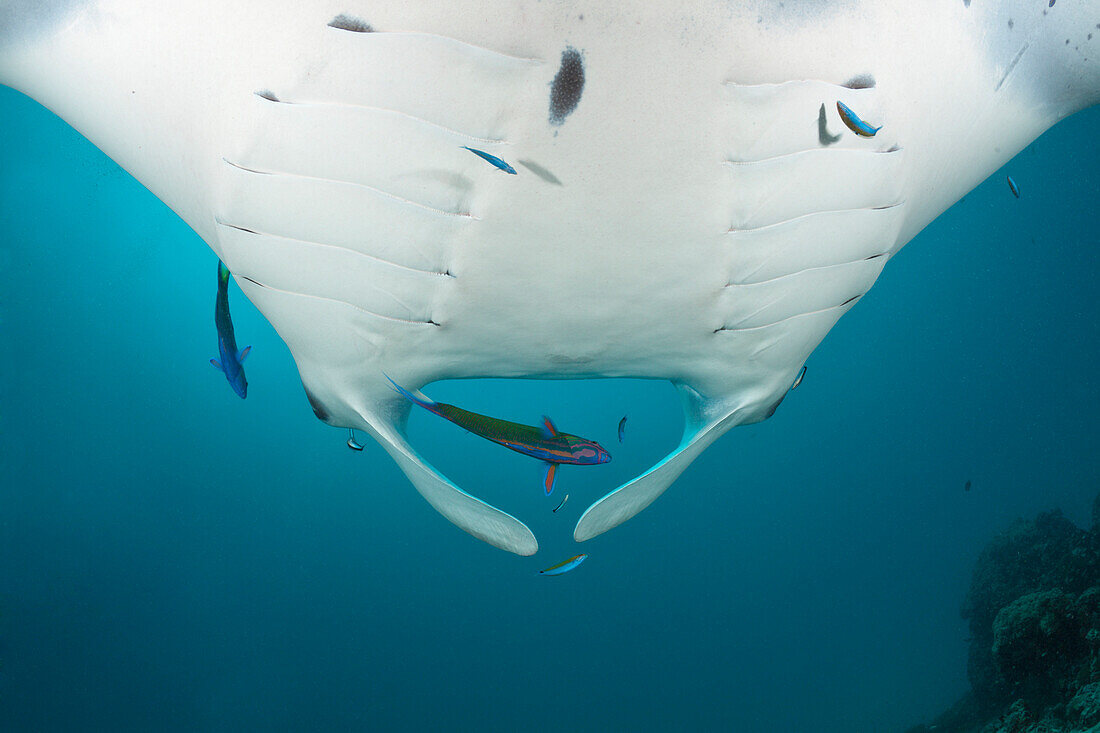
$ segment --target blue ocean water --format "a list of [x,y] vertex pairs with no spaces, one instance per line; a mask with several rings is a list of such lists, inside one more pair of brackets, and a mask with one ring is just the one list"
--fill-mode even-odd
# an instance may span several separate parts
[[[216,257],[174,214],[73,130],[25,97],[0,87],[0,728],[7,730],[572,730],[895,731],[936,715],[966,690],[966,627],[958,612],[978,551],[1013,518],[1056,507],[1084,526],[1097,488],[1097,294],[1100,108],[1058,124],[919,235],[810,357],[806,379],[770,421],[730,431],[649,509],[613,532],[577,547],[570,531],[585,506],[674,447],[679,435],[679,405],[669,385],[639,381],[440,383],[427,389],[434,398],[530,424],[548,412],[564,430],[598,439],[616,455],[608,467],[562,468],[553,498],[541,496],[539,466],[420,412],[411,418],[412,441],[454,480],[529,522],[542,544],[538,556],[521,559],[478,542],[438,517],[373,441],[359,454],[345,448],[346,434],[314,420],[286,347],[234,285],[230,295],[239,344],[251,344],[248,399],[242,402],[211,366]],[[560,579],[536,571],[583,550],[592,557]],[[621,415],[630,415],[623,446],[614,437]],[[1006,172],[1022,187],[1019,201],[1007,190]],[[572,499],[558,515],[549,511],[566,492]]]

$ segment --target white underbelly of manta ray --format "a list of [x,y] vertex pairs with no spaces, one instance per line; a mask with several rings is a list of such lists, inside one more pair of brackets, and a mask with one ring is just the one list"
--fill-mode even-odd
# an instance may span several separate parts
[[[0,78],[48,104],[160,195],[210,244],[289,345],[317,416],[333,425],[366,429],[384,446],[428,501],[456,525],[493,545],[527,556],[538,546],[525,524],[461,490],[421,459],[404,436],[409,405],[389,388],[384,373],[411,389],[439,379],[477,377],[640,377],[672,380],[682,394],[687,423],[681,445],[657,466],[590,506],[574,530],[577,541],[592,538],[648,507],[704,448],[731,427],[770,416],[819,340],[873,284],[890,256],[933,218],[1058,119],[1098,101],[1100,74],[1083,33],[1093,20],[1079,7],[1006,0],[971,7],[959,0],[844,2],[551,3],[467,0],[441,8],[435,3],[183,3],[166,10],[120,0],[77,4],[0,52]],[[881,131],[858,136],[841,122],[838,101]],[[157,63],[147,64],[148,38],[157,38]],[[63,78],[87,96],[57,90]],[[1082,37],[1075,51],[1061,37]]]

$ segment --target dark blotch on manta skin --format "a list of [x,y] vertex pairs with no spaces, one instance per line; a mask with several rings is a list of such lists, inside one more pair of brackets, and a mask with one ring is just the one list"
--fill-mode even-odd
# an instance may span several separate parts
[[837,142],[841,139],[841,134],[829,135],[827,128],[827,120],[825,104],[822,103],[819,110],[818,121],[818,125],[819,141],[821,145],[828,146]]
[[964,6],[967,8],[971,7],[970,6],[971,0],[964,0]]
[[327,25],[334,28],[360,33],[371,33],[375,31],[370,24],[356,17],[345,14],[339,14],[330,21]]
[[274,93],[269,90],[260,90],[254,93],[258,96],[273,102],[278,102],[280,101]]
[[303,384],[303,387],[308,401],[316,417],[323,422],[330,424],[331,416],[323,404]]
[[873,76],[869,74],[862,74],[854,77],[842,85],[843,86],[850,89],[860,89],[875,88],[875,81]]
[[552,125],[559,126],[563,124],[565,120],[576,108],[581,98],[585,80],[583,61],[580,52],[570,46],[562,54],[560,67],[552,83],[549,107],[549,120]]

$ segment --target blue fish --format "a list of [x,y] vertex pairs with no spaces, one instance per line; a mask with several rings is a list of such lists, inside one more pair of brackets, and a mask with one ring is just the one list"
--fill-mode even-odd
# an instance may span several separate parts
[[517,171],[509,164],[500,158],[480,150],[466,146],[462,146],[466,149],[485,160],[497,168],[509,174],[516,175]]
[[625,427],[627,419],[627,416],[624,415],[620,421],[618,425],[618,439],[621,444],[624,439]]
[[560,575],[568,572],[574,569],[582,563],[588,558],[588,554],[581,554],[545,569],[538,572],[543,575]]
[[865,137],[873,137],[882,127],[874,127],[865,122],[842,102],[838,101],[837,106],[838,112],[842,120],[847,127],[858,135]]
[[804,364],[789,391],[792,391],[798,388],[802,381],[806,373],[806,367]]
[[355,435],[354,430],[349,429],[349,439],[347,440],[347,444],[348,448],[354,451],[359,452],[364,451],[364,446],[357,441]]
[[234,330],[230,315],[228,297],[228,284],[230,272],[219,259],[218,268],[218,290],[216,302],[215,321],[218,339],[219,358],[210,360],[212,365],[224,373],[234,392],[243,399],[247,396],[247,383],[242,363],[251,351],[251,345],[238,352],[236,344]]
[[1007,177],[1007,182],[1009,186],[1011,191],[1016,198],[1020,198],[1020,190],[1017,184],[1010,174]]

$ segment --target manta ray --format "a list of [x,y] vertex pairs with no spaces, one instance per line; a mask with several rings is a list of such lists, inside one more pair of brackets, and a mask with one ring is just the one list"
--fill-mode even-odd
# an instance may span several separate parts
[[[413,390],[440,379],[629,377],[669,380],[681,396],[686,425],[679,446],[652,468],[593,503],[575,525],[574,539],[586,541],[620,524],[652,503],[705,448],[732,427],[770,417],[826,332],[870,289],[889,259],[927,224],[1057,121],[1100,100],[1100,9],[1095,3],[1059,0],[664,0],[627,2],[508,0],[173,0],[0,0],[0,79],[54,111],[163,200],[207,243],[287,343],[316,416],[330,425],[366,431],[386,449],[426,500],[455,525],[492,545],[524,556],[539,546],[527,525],[455,485],[425,461],[406,439],[409,403],[391,389],[384,374]],[[838,101],[879,132],[866,138],[848,131],[837,114]]]

